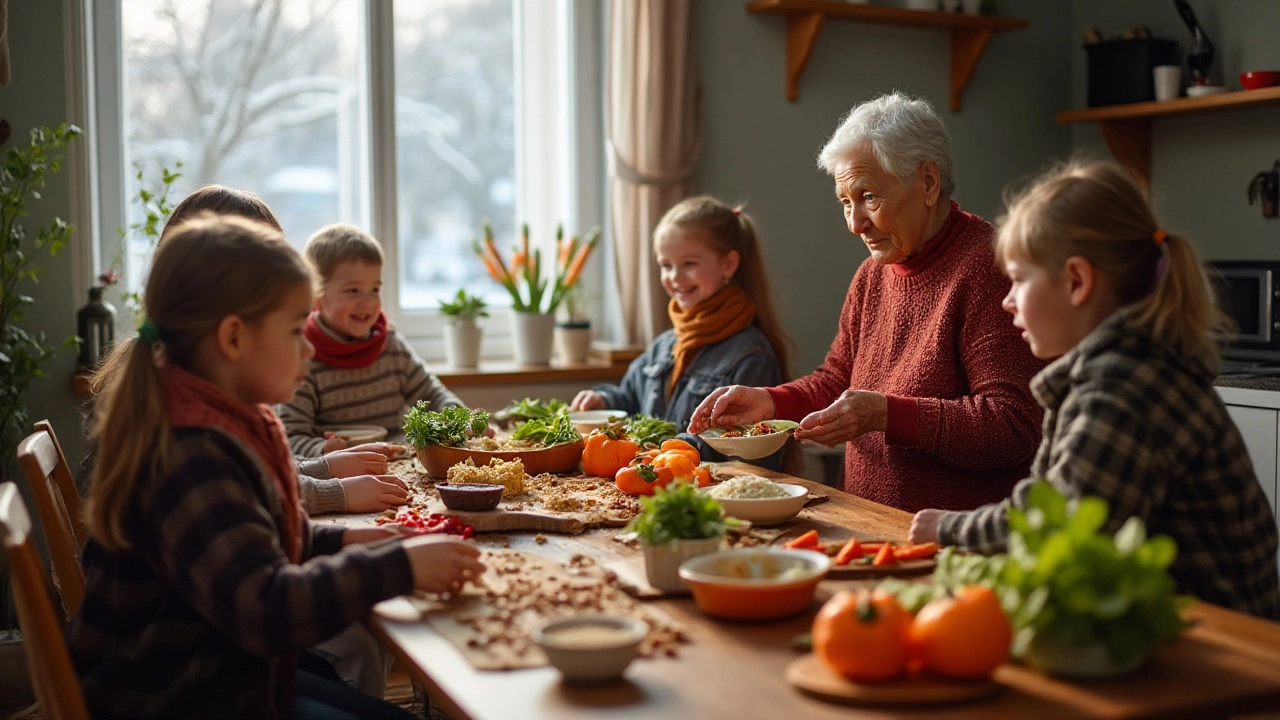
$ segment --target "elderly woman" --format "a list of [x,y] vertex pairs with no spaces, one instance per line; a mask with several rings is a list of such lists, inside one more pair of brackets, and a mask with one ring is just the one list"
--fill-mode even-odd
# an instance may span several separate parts
[[837,335],[822,366],[808,376],[771,388],[725,387],[715,390],[695,410],[689,430],[697,433],[709,427],[743,425],[774,418],[800,421],[795,437],[831,446],[846,441],[845,491],[911,512],[926,508],[973,508],[1003,499],[1026,473],[1039,440],[1040,411],[1029,392],[1029,379],[1044,366],[1031,353],[1000,304],[1011,284],[999,271],[992,252],[993,228],[987,221],[964,211],[951,198],[955,186],[949,138],[940,118],[926,102],[895,93],[855,106],[819,154],[819,165],[832,175],[849,231],[862,239],[871,254],[855,273],[842,309]]

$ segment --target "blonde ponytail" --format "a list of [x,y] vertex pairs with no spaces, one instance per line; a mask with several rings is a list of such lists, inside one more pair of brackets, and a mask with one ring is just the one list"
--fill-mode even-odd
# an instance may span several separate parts
[[1194,248],[1187,239],[1160,230],[1143,189],[1132,176],[1114,163],[1076,161],[1054,168],[1007,202],[1008,211],[999,221],[995,252],[1002,263],[1011,258],[1025,259],[1052,271],[1062,268],[1069,257],[1084,257],[1108,280],[1122,306],[1130,307],[1132,323],[1145,328],[1158,340],[1216,372],[1220,353],[1215,337],[1230,324],[1217,307],[1207,274]]

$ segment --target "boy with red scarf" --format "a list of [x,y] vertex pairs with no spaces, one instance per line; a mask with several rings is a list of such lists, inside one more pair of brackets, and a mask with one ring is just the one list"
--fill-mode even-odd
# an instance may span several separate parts
[[304,252],[322,282],[304,332],[316,349],[305,380],[291,402],[275,407],[286,428],[290,448],[297,456],[312,457],[346,447],[345,440],[322,431],[326,426],[377,425],[394,432],[402,428],[405,409],[423,399],[433,411],[464,404],[431,373],[402,336],[389,326],[380,298],[383,255],[378,240],[357,228],[343,223],[322,227],[308,241]]

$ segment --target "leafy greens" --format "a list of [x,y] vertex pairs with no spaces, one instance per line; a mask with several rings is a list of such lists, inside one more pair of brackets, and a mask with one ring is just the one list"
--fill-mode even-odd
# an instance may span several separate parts
[[640,498],[644,510],[629,523],[626,530],[634,532],[648,545],[659,545],[681,539],[700,539],[720,537],[725,533],[727,527],[739,525],[738,519],[724,517],[722,506],[715,499],[701,495],[689,483],[677,482],[665,487],[658,487],[653,496]]
[[488,413],[481,410],[471,410],[461,407],[447,407],[440,411],[431,411],[426,401],[419,401],[407,414],[405,418],[404,430],[407,441],[416,447],[439,445],[455,447],[462,446],[468,439],[484,434],[488,424]]
[[539,442],[548,446],[578,441],[582,435],[577,431],[569,417],[567,405],[559,401],[551,401],[560,403],[559,407],[555,412],[544,417],[530,419],[518,425],[512,436],[513,440],[526,440]]
[[650,444],[659,445],[664,441],[676,437],[676,425],[672,422],[648,415],[636,414],[628,417],[624,423],[624,432],[634,441],[643,447]]

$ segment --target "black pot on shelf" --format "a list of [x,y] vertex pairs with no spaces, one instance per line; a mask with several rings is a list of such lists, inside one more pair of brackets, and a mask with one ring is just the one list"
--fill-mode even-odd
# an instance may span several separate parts
[[108,353],[115,339],[116,309],[102,298],[106,287],[97,286],[89,289],[89,302],[77,311],[77,332],[80,342],[79,364],[82,368],[93,367]]

